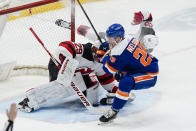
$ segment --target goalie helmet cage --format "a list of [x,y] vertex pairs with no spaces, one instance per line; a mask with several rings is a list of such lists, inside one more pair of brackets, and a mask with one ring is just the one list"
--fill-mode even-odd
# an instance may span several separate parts
[[[8,16],[8,21],[5,27],[2,35],[0,41],[0,59],[5,61],[12,60],[16,60],[18,64],[14,67],[14,71],[12,72],[12,76],[23,75],[48,75],[47,65],[48,66],[49,57],[28,29],[31,27],[37,32],[39,36],[44,42],[48,49],[54,54],[55,50],[59,43],[66,40],[70,40],[75,42],[75,0],[16,0],[14,1],[12,0],[8,7],[1,8],[1,2],[0,5],[0,20],[3,14]],[[63,19],[71,22],[71,30],[66,29],[56,26],[54,22],[58,19]]]

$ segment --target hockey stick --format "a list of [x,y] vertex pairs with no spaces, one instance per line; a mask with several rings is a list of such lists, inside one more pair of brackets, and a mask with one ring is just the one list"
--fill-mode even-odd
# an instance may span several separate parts
[[101,44],[103,44],[103,43],[95,28],[87,14],[80,2],[79,0],[76,1],[80,4],[79,5],[81,8],[86,17],[94,31],[97,37]]
[[45,46],[43,42],[41,40],[37,35],[33,29],[31,28],[29,29],[35,37],[45,50],[48,54],[52,60],[57,66],[59,69],[61,66],[62,65],[58,62],[57,61],[49,51]]
[[[71,86],[74,91],[79,97],[81,101],[84,105],[90,112],[98,114],[102,114],[106,112],[106,109],[105,108],[101,110],[99,109],[94,108],[82,92],[73,81],[69,82],[71,83]],[[38,41],[43,47],[49,55],[50,57],[60,70],[61,68],[61,66],[49,51],[45,46],[44,44],[32,28],[30,28],[30,30],[35,37]],[[64,69],[64,64],[62,65],[63,67]]]
[[79,63],[78,61],[67,56],[64,61],[62,65],[60,64],[59,63],[50,52],[45,46],[44,44],[32,28],[30,28],[30,30],[38,41],[49,55],[52,60],[59,69],[58,78],[57,77],[57,82],[65,86],[69,86],[71,82],[72,78],[74,75],[74,73]]

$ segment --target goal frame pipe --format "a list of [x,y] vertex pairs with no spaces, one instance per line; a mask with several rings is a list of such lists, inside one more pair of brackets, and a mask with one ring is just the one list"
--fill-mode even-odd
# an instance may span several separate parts
[[75,42],[75,0],[71,0],[71,41],[74,42]]
[[39,6],[51,3],[59,1],[60,0],[42,0],[40,1],[31,3],[19,6],[7,9],[2,10],[0,11],[0,15],[2,15],[11,13],[26,9],[27,9]]

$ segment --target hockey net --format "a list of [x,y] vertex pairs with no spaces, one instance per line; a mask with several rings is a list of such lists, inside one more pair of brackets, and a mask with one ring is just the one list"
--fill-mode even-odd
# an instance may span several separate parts
[[0,61],[16,61],[17,64],[15,65],[11,75],[13,76],[22,75],[48,75],[48,69],[47,71],[48,62],[50,58],[49,56],[30,31],[29,28],[32,27],[46,46],[51,52],[53,55],[55,50],[59,43],[66,40],[70,40],[73,36],[71,38],[71,32],[69,29],[65,29],[57,26],[54,22],[58,19],[62,19],[71,22],[71,2],[76,0],[12,0],[8,7],[4,7],[0,9],[0,18],[3,14],[8,16],[8,21],[4,29],[0,39]]

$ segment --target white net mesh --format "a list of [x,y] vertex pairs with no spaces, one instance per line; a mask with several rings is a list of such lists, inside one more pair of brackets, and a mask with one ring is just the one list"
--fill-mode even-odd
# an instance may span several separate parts
[[[30,31],[29,28],[32,27],[43,42],[53,55],[56,48],[59,43],[66,40],[70,40],[70,30],[59,27],[54,23],[58,19],[62,19],[66,20],[70,22],[70,17],[71,13],[69,3],[70,0],[63,0],[65,1],[60,1],[53,3],[48,4],[33,8],[15,12],[16,13],[9,14],[9,22],[7,22],[2,35],[0,39],[0,61],[7,60],[17,60],[17,69],[21,69],[21,67],[27,67],[24,69],[28,69],[30,67],[40,67],[40,69],[46,69],[50,57],[49,56]],[[24,0],[18,0],[21,1],[26,1]],[[34,0],[32,1],[38,1]],[[30,0],[25,0],[28,1]]]

